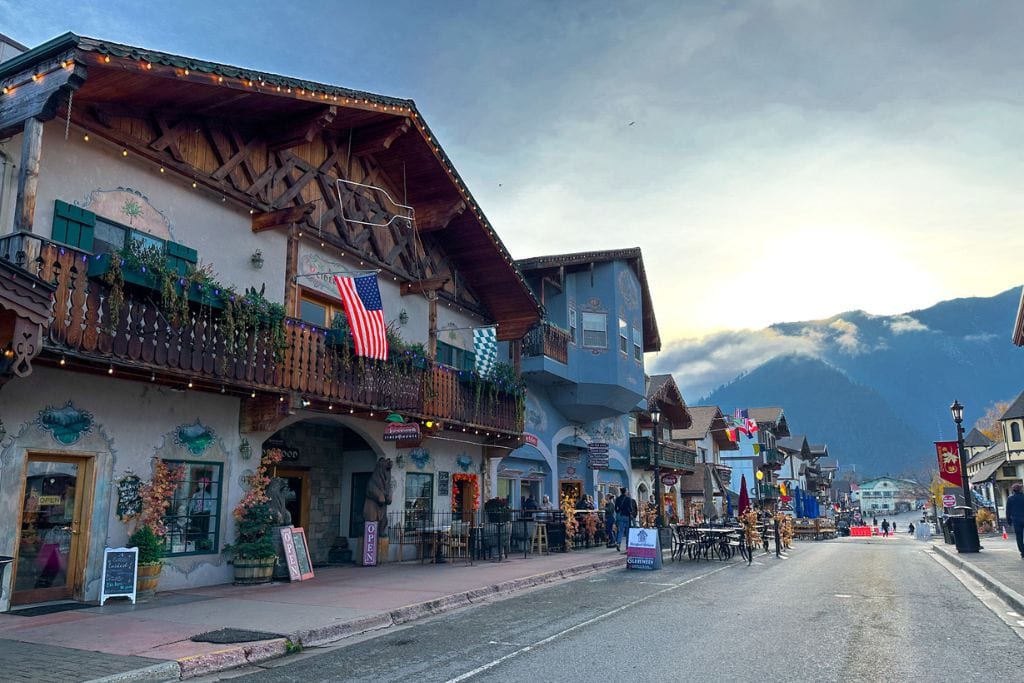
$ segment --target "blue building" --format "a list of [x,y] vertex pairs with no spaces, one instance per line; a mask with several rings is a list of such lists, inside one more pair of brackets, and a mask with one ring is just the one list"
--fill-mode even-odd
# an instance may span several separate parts
[[630,414],[647,396],[643,353],[660,350],[661,343],[640,249],[627,249],[537,257],[516,262],[546,312],[543,320],[520,343],[506,344],[511,359],[521,354],[521,371],[527,387],[524,445],[500,458],[491,458],[491,494],[509,499],[516,508],[529,496],[539,501],[547,494],[556,505],[563,495],[577,499],[586,494],[597,499],[625,485],[634,490],[630,454],[630,436],[639,433],[635,417]]

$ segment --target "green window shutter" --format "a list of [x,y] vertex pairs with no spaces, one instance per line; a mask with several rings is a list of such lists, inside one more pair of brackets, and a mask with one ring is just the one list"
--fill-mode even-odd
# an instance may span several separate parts
[[60,200],[55,200],[54,214],[51,239],[85,251],[92,252],[93,246],[95,219],[95,214],[80,207],[74,206]]
[[166,247],[167,258],[169,265],[181,275],[187,274],[189,267],[195,267],[198,259],[198,255],[196,250],[178,243],[167,241]]

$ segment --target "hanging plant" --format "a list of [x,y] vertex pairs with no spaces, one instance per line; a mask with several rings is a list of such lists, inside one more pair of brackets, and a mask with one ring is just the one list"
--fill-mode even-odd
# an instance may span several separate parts
[[115,329],[124,305],[124,280],[121,260],[117,253],[110,257],[110,267],[103,276],[104,283],[108,285],[108,292],[106,300],[109,315],[105,327],[105,331],[110,332]]

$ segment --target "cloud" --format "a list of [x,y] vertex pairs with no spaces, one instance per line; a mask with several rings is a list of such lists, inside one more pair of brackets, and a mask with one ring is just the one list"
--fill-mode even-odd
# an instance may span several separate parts
[[858,335],[859,331],[856,325],[840,318],[830,323],[829,327],[838,333],[832,338],[841,351],[849,355],[858,355],[867,351],[867,347],[860,339]]
[[886,322],[891,331],[895,334],[900,334],[908,332],[914,332],[927,331],[930,329],[918,320],[908,315],[899,315]]
[[812,327],[804,327],[795,335],[783,334],[774,329],[729,331],[713,334],[700,339],[691,339],[674,342],[658,355],[652,364],[651,374],[669,372],[673,374],[686,400],[692,401],[707,394],[716,387],[732,380],[742,373],[747,372],[778,356],[796,354],[820,357],[825,336]]

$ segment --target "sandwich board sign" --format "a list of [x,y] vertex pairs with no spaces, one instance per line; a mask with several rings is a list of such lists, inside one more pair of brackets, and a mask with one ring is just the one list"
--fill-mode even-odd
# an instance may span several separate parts
[[104,548],[104,554],[101,584],[100,607],[109,597],[129,597],[134,606],[136,602],[137,571],[138,565],[138,547],[129,548],[125,547],[113,548]]
[[653,570],[662,568],[661,550],[658,541],[658,530],[630,527],[627,542],[627,569]]

